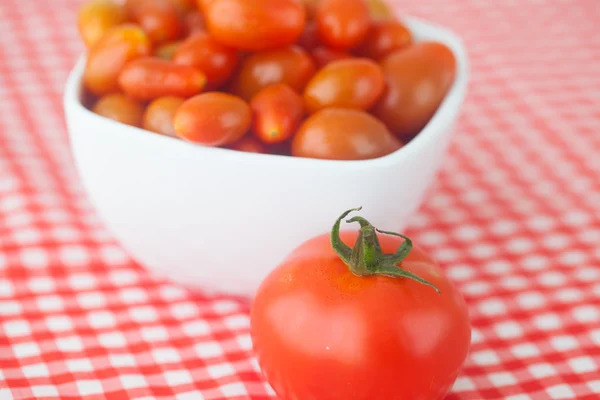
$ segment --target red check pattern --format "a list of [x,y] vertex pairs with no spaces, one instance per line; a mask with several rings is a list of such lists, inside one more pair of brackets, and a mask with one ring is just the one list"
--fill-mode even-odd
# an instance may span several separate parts
[[[496,399],[523,400],[600,398],[600,33],[600,8],[595,0],[424,0],[418,1],[396,0],[398,11],[432,20],[456,30],[466,42],[473,65],[470,91],[451,151],[441,175],[408,233],[434,254],[464,294],[471,310],[473,329],[471,354],[448,399]],[[70,156],[60,97],[68,72],[82,48],[74,26],[78,0],[1,0],[0,5],[0,400],[15,399],[266,399],[274,397],[252,358],[247,300],[197,294],[151,276],[128,257],[98,220],[80,185]]]

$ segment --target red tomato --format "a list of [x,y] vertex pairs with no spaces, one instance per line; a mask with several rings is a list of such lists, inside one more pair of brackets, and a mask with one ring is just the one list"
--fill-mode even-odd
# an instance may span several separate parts
[[302,91],[315,72],[316,68],[314,62],[308,54],[302,49],[296,46],[271,51],[255,53],[250,55],[242,61],[239,71],[232,84],[232,92],[248,101],[260,90],[270,85],[278,83],[284,83],[288,85],[298,92]]
[[342,400],[430,400],[441,399],[449,391],[468,353],[471,333],[468,311],[464,299],[432,258],[408,239],[403,240],[397,234],[384,232],[376,233],[376,229],[360,216],[348,221],[361,223],[360,233],[348,230],[338,234],[341,221],[351,210],[338,219],[331,233],[313,238],[300,246],[262,282],[254,299],[251,311],[251,336],[259,364],[265,376],[281,400],[305,399]]
[[406,138],[417,133],[422,130],[431,118],[445,97],[454,80],[456,69],[456,63],[452,51],[442,44],[431,42],[422,42],[392,53],[381,62],[386,77],[387,87],[374,110],[374,114],[385,123],[392,132],[402,138]]
[[230,149],[240,151],[254,153],[266,153],[266,147],[261,141],[256,138],[252,136],[246,135],[240,140],[229,146]]
[[91,0],[84,4],[80,9],[78,16],[78,29],[83,40],[88,49],[92,48],[104,35],[108,30],[125,22],[127,16],[123,6],[117,4],[109,0]]
[[167,97],[158,98],[149,104],[145,112],[143,120],[143,128],[150,131],[169,136],[176,137],[173,121],[176,110],[182,105],[185,99],[180,97]]
[[384,76],[381,67],[372,60],[353,58],[331,62],[316,73],[306,87],[304,94],[304,101],[308,112],[312,113],[327,107],[335,107],[359,109],[366,110],[373,106],[384,90],[385,84]]
[[103,97],[99,100],[93,108],[93,112],[105,117],[128,125],[139,127],[142,121],[142,116],[144,111],[142,105],[136,101],[122,94],[111,94]]
[[178,39],[183,33],[184,27],[177,9],[173,3],[169,0],[128,0],[126,4],[126,8],[131,18],[143,28],[148,34],[154,43],[159,43]]
[[200,93],[204,87],[206,82],[206,77],[203,72],[193,67],[183,65],[179,65],[169,61],[153,58],[143,58],[131,62],[124,68],[119,77],[119,82],[121,87],[125,93],[132,97],[143,100],[150,100],[165,96],[172,96],[189,97]]
[[184,23],[186,32],[189,36],[193,35],[197,33],[206,32],[206,26],[205,22],[204,17],[199,11],[191,11],[185,15],[184,19]]
[[210,92],[193,97],[182,104],[176,112],[174,122],[175,130],[180,137],[186,140],[208,146],[220,146],[233,143],[241,139],[247,132],[251,126],[252,113],[248,104],[241,99],[230,94],[215,92]]
[[290,45],[296,41],[301,34],[305,24],[306,12],[302,4],[295,0],[213,0],[203,2],[203,8],[208,30],[213,37],[220,42],[230,47],[242,50],[255,51],[271,49]]
[[292,142],[292,156],[336,160],[362,160],[380,157],[391,153],[399,149],[402,145],[388,130],[383,123],[365,112],[351,109],[328,108],[315,113],[302,124],[295,135]]
[[382,58],[394,51],[408,47],[412,42],[412,34],[404,25],[396,21],[376,21],[373,25],[368,35],[355,52],[359,55],[377,60]]
[[193,66],[204,72],[207,78],[207,87],[213,89],[219,87],[228,80],[235,70],[238,60],[237,51],[221,44],[205,33],[198,33],[185,40],[179,48],[174,57],[174,61],[179,64]]
[[118,76],[128,62],[140,57],[148,56],[151,51],[151,45],[146,33],[137,26],[132,24],[124,24],[111,29],[102,38],[91,50],[88,57],[84,73],[83,81],[86,88],[91,92],[97,95],[119,92]]
[[268,144],[282,142],[291,137],[304,115],[304,110],[302,98],[291,88],[287,85],[283,84],[276,84],[263,89],[254,96],[250,104],[254,114],[254,133],[259,139]]
[[312,50],[312,57],[315,61],[319,69],[325,66],[334,61],[346,59],[351,57],[351,55],[344,51],[339,50],[331,49],[325,46],[319,46]]
[[180,13],[186,13],[191,11],[195,9],[196,7],[196,1],[194,0],[169,0],[169,2],[173,4]]
[[370,25],[369,9],[363,0],[322,0],[318,5],[315,19],[317,23],[318,34],[322,42],[330,47],[340,49],[349,49],[358,46],[367,35]]

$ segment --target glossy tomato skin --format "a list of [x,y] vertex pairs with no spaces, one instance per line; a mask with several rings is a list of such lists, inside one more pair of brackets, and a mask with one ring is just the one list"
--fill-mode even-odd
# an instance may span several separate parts
[[[434,260],[416,246],[400,266],[436,285],[442,291],[439,295],[431,288],[409,279],[380,276],[356,277],[333,251],[327,234],[308,241],[298,248],[262,282],[253,303],[251,313],[251,333],[255,351],[262,371],[280,399],[359,400],[439,400],[450,389],[468,353],[471,331],[466,304],[460,294],[444,275]],[[395,237],[379,235],[384,253],[393,253],[403,240]],[[342,240],[352,247],[356,239],[357,231],[341,233]]]
[[204,72],[207,78],[207,89],[213,89],[217,88],[228,80],[235,70],[238,62],[238,58],[237,51],[221,44],[205,33],[198,33],[185,40],[178,49],[174,57],[174,61],[179,64],[193,66]]
[[313,59],[315,60],[316,64],[319,69],[327,65],[332,62],[345,59],[352,58],[350,54],[344,51],[339,50],[331,49],[325,46],[318,46],[312,50],[311,54]]
[[406,48],[412,43],[413,39],[410,30],[400,22],[392,20],[383,20],[374,22],[367,36],[355,52],[361,56],[371,58],[376,60],[380,60],[394,51]]
[[142,117],[144,110],[141,104],[135,100],[123,94],[110,94],[100,98],[93,108],[93,112],[97,114],[116,121],[129,125],[138,127],[141,126]]
[[304,115],[303,99],[292,89],[288,85],[282,84],[276,84],[263,89],[254,96],[250,104],[252,109],[254,118],[253,129],[255,136],[265,143],[270,144],[284,142],[292,136]]
[[143,128],[153,132],[169,136],[176,137],[173,120],[176,111],[185,100],[184,98],[172,96],[165,96],[157,99],[151,102],[146,109],[143,119]]
[[117,4],[110,0],[93,0],[84,4],[80,9],[78,16],[78,28],[83,41],[88,49],[93,47],[104,35],[108,30],[125,22],[128,17],[122,5]]
[[206,32],[206,25],[203,14],[196,10],[190,12],[186,14],[183,21],[184,21],[185,30],[188,36],[195,35],[193,34],[199,33]]
[[260,90],[270,85],[280,83],[285,83],[300,93],[312,77],[316,70],[315,63],[305,50],[297,46],[292,46],[272,51],[260,52],[252,54],[245,58],[241,63],[239,71],[233,81],[231,90],[235,94],[249,101]]
[[306,10],[298,0],[212,0],[202,2],[203,9],[208,31],[214,38],[223,44],[236,49],[250,51],[258,51],[277,48],[290,45],[298,39],[304,28],[306,17]]
[[169,61],[153,58],[142,58],[131,62],[124,68],[119,77],[119,82],[121,87],[125,93],[134,98],[142,100],[150,100],[165,96],[172,96],[189,97],[200,93],[204,87],[206,82],[206,77],[203,72],[193,67],[183,65],[179,65]]
[[323,0],[318,3],[315,18],[318,32],[321,42],[332,48],[347,50],[356,47],[364,40],[368,33],[371,21],[369,15],[369,10],[364,0]]
[[177,135],[186,140],[207,146],[219,146],[231,144],[241,139],[247,132],[251,126],[252,113],[249,105],[241,99],[229,94],[217,92],[210,92],[187,99],[178,109],[175,115],[174,124]]
[[387,87],[373,111],[376,116],[383,121],[394,134],[401,138],[407,138],[419,132],[429,121],[445,97],[454,80],[456,72],[456,63],[453,53],[444,44],[432,42],[422,42],[392,53],[381,62],[386,78]]
[[307,110],[312,113],[327,107],[337,107],[367,110],[372,107],[381,95],[385,86],[384,74],[380,66],[372,60],[361,58],[353,58],[331,62],[316,73],[306,87],[304,93],[304,100]]
[[175,5],[169,0],[128,0],[126,4],[126,8],[131,18],[143,28],[154,43],[159,43],[176,40],[184,33],[184,26],[179,13]]
[[101,95],[118,92],[120,90],[118,80],[119,75],[127,63],[132,60],[142,57],[150,55],[151,49],[151,44],[145,32],[136,25],[132,24],[123,24],[108,31],[96,45],[90,50],[86,64],[83,79],[85,87],[91,92],[96,95]]
[[266,153],[267,150],[265,145],[261,141],[255,137],[250,135],[246,135],[240,140],[236,142],[229,146],[230,149],[244,152],[257,153],[261,154]]
[[362,160],[376,158],[392,153],[401,147],[402,143],[390,133],[383,123],[365,112],[357,110],[336,108],[328,108],[319,111],[304,121],[294,136],[292,143],[292,155],[298,157],[337,160]]

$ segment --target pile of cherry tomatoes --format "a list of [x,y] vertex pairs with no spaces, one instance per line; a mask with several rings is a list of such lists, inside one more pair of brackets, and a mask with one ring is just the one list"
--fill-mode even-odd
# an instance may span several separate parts
[[127,0],[123,4],[107,0],[90,0],[79,12],[79,32],[89,51],[83,81],[93,112],[117,121],[206,146],[218,146],[243,151],[337,160],[356,160],[377,158],[396,151],[424,127],[437,109],[453,82],[456,68],[454,56],[445,45],[433,42],[414,42],[411,32],[388,13],[378,0]]

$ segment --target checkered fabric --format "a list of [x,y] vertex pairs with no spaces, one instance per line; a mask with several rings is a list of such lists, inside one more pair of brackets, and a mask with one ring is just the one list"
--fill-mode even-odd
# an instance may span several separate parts
[[[398,12],[419,16],[452,28],[464,38],[473,64],[470,91],[447,162],[423,207],[408,232],[438,259],[468,301],[473,325],[472,352],[448,399],[600,399],[600,3],[596,0],[396,0]],[[247,300],[194,293],[152,276],[129,258],[98,220],[79,183],[70,153],[60,100],[67,73],[82,50],[74,22],[79,0],[0,0],[0,400],[13,399],[264,399],[275,398],[252,359]]]

